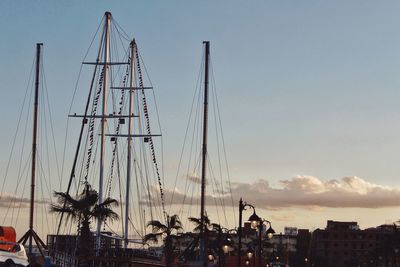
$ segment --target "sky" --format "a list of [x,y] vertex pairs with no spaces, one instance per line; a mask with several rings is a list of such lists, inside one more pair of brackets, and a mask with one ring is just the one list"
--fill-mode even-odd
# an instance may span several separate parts
[[56,125],[56,136],[63,136],[71,97],[82,59],[105,11],[111,11],[114,17],[125,31],[136,38],[156,92],[165,145],[164,150],[167,179],[174,179],[179,157],[179,151],[200,64],[203,40],[210,40],[213,70],[217,85],[230,171],[235,197],[242,196],[246,201],[262,208],[263,217],[271,218],[280,230],[285,226],[298,226],[312,229],[323,228],[327,219],[359,221],[362,228],[374,226],[399,219],[400,203],[400,104],[400,31],[399,2],[363,0],[339,1],[279,1],[275,0],[251,1],[232,0],[228,1],[34,1],[4,0],[0,2],[2,34],[0,45],[0,71],[1,91],[0,106],[2,129],[1,136],[0,171],[4,173],[19,110],[24,94],[37,42],[44,42],[46,77]]

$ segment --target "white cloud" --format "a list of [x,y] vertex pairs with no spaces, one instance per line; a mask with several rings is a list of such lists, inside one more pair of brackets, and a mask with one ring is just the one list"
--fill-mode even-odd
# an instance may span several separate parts
[[[280,181],[280,186],[276,187],[272,187],[267,180],[261,179],[253,183],[237,182],[232,184],[232,194],[234,201],[233,205],[237,205],[237,201],[241,197],[249,203],[261,208],[275,209],[286,207],[302,207],[306,208],[315,207],[341,207],[364,208],[370,208],[393,207],[400,206],[400,189],[371,183],[359,177],[347,177],[337,180],[324,180],[311,176],[297,176],[290,179]],[[191,203],[198,203],[199,195],[192,197],[186,195],[182,192],[175,191],[172,203],[174,204]],[[167,203],[171,202],[172,190],[165,190],[165,194],[167,199]],[[207,197],[207,203],[213,204],[216,197],[210,193]],[[231,202],[231,195],[223,195],[226,204]]]
[[308,206],[333,207],[351,207],[372,208],[396,206],[400,206],[400,189],[370,183],[356,176],[350,177],[345,177],[339,180],[334,180],[324,181],[318,178],[310,176],[297,176],[290,179],[280,181],[282,187],[276,188],[271,187],[266,180],[260,180],[249,187],[242,183],[235,183],[234,191],[240,188],[240,191],[246,200],[259,206],[268,207],[287,207],[291,206],[295,207]]

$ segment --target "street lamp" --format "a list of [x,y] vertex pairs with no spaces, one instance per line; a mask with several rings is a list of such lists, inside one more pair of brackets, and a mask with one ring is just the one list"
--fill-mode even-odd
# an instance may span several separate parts
[[274,236],[272,235],[276,232],[273,229],[270,221],[263,219],[262,220],[260,217],[258,227],[259,225],[259,243],[258,252],[259,262],[259,266],[262,266],[262,232],[264,223],[268,223],[269,225],[269,227],[266,232],[267,237],[270,239]]
[[208,257],[209,262],[213,262],[215,258],[211,250],[210,250],[207,257]]
[[249,221],[251,221],[251,224],[253,229],[257,228],[258,223],[260,220],[260,218],[256,215],[254,206],[245,202],[243,202],[242,198],[240,198],[239,205],[239,217],[238,236],[238,267],[241,267],[241,253],[242,229],[242,213],[244,210],[248,210],[245,208],[252,208],[253,210],[253,215],[250,216]]
[[237,235],[237,229],[229,229],[222,227],[221,230],[220,234],[222,235],[225,234],[225,238],[223,240],[221,244],[222,251],[226,254],[230,251],[232,247],[232,243],[233,243],[231,238],[231,234],[234,233]]
[[220,246],[219,252],[220,250],[219,257],[219,266],[224,266],[225,256],[224,254],[228,254],[229,252],[233,250],[233,243],[231,238],[231,234],[234,233],[237,235],[237,230],[235,229],[229,229],[222,227],[221,228],[219,233],[223,238],[220,242],[218,246]]
[[230,249],[231,251],[232,245],[232,240],[230,236],[230,232],[234,230],[235,231],[237,230],[235,229],[231,229],[233,230],[229,230],[226,232],[226,236],[222,243],[222,250],[224,253],[225,254],[229,253]]
[[246,252],[246,255],[248,259],[251,259],[254,254],[254,253],[253,249],[249,248]]
[[225,254],[229,253],[230,247],[230,242],[229,244],[227,240],[226,239],[222,245],[222,249],[224,253]]

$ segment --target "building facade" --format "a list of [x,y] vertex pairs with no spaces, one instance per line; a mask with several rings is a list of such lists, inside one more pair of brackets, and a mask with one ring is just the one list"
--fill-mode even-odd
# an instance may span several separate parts
[[309,266],[320,267],[339,267],[362,266],[371,266],[375,267],[386,266],[400,266],[400,261],[398,261],[399,245],[399,227],[395,225],[383,225],[378,227],[361,230],[356,222],[339,222],[329,220],[325,229],[318,229],[313,232],[310,244],[309,261]]

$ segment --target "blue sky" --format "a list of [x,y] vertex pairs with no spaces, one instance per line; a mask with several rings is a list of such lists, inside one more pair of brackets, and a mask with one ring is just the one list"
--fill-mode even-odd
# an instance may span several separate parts
[[[6,1],[0,1],[2,35],[0,45],[0,78],[2,90],[0,105],[3,126],[0,143],[3,151],[0,156],[2,170],[8,157],[9,143],[14,133],[15,118],[26,87],[26,82],[33,59],[35,43],[45,42],[45,64],[47,81],[55,118],[59,119],[58,134],[62,136],[71,97],[82,58],[105,11],[109,10],[128,34],[136,38],[156,91],[163,130],[168,173],[173,179],[182,138],[201,59],[202,40],[210,40],[213,66],[218,90],[232,180],[236,182],[254,183],[259,179],[268,180],[271,186],[282,187],[281,181],[297,176],[313,176],[323,181],[340,180],[344,177],[357,176],[370,183],[395,189],[399,188],[400,132],[400,22],[398,1],[178,1]],[[398,219],[391,215],[397,207],[379,210],[380,221]],[[298,216],[290,224],[303,223]],[[366,218],[371,210],[361,211]],[[323,217],[316,226],[325,224]]]

